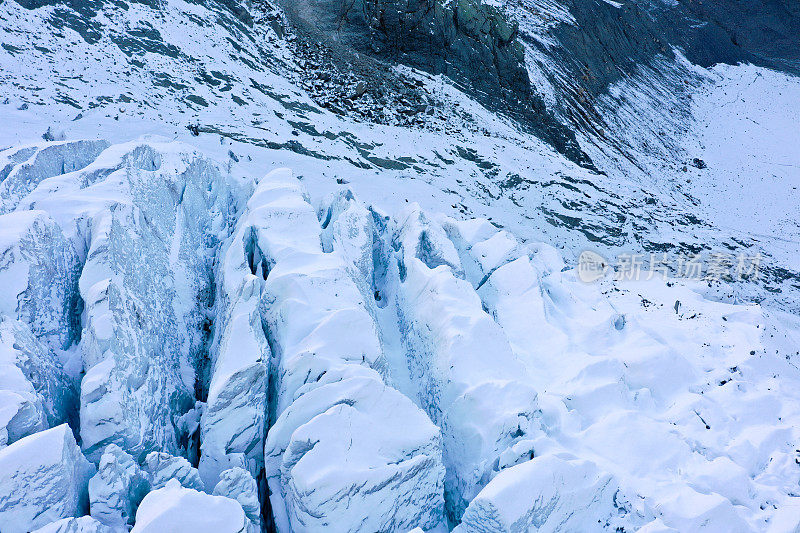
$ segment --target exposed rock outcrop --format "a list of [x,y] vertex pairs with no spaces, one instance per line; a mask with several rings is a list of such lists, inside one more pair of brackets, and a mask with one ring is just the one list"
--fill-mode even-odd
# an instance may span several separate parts
[[484,103],[518,119],[524,128],[529,128],[570,158],[581,164],[591,166],[591,160],[579,147],[574,135],[548,111],[541,96],[535,91],[527,71],[523,46],[517,39],[517,26],[496,6],[477,0],[458,0],[451,2],[436,0],[381,0],[377,2],[334,0],[303,0],[299,2],[283,2],[289,18],[316,38],[321,38],[335,49],[346,47],[383,60],[404,63],[434,74],[444,74]]

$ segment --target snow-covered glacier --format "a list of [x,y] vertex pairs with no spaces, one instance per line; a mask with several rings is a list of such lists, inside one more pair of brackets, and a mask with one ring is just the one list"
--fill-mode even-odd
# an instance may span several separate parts
[[[785,2],[719,0],[712,3],[647,0],[200,0],[0,0],[0,533],[325,532],[369,533],[676,532],[800,532],[800,231],[796,210],[799,199],[800,10]],[[760,275],[737,279],[648,272],[657,256],[688,259],[718,253],[761,260]],[[626,255],[645,259],[640,276],[626,280],[612,260]],[[582,252],[602,262],[600,279],[586,281]]]
[[[252,178],[231,172],[189,145],[157,137],[120,144],[100,143],[88,159],[64,166],[64,173],[43,177],[1,220],[4,234],[2,351],[3,447],[0,451],[0,522],[3,531],[175,531],[179,530],[376,531],[577,531],[615,529],[654,531],[791,531],[800,523],[795,493],[800,478],[796,447],[800,406],[790,349],[796,349],[797,332],[783,314],[753,305],[720,303],[705,297],[706,283],[687,280],[583,283],[552,246],[524,241],[484,219],[455,219],[408,203],[393,213],[363,202],[349,189],[314,196],[289,169],[268,170]],[[16,163],[34,172],[41,152],[63,145],[53,141],[29,148],[30,158]]]

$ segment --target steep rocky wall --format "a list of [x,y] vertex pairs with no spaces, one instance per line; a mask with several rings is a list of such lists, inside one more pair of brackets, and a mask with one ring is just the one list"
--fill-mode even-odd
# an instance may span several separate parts
[[507,19],[502,10],[478,0],[459,0],[455,2],[442,2],[438,0],[312,0],[288,1],[283,6],[291,22],[313,38],[323,40],[346,55],[352,51],[391,63],[401,63],[433,73],[445,75],[484,104],[516,119],[524,129],[531,130],[572,160],[584,165],[591,165],[591,161],[580,149],[572,132],[554,118],[532,85],[525,64],[524,48],[517,37],[517,24]]

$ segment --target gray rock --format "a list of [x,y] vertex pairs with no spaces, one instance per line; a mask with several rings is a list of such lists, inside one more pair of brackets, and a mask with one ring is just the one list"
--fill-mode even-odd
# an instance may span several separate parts
[[[445,74],[482,103],[519,119],[525,127],[533,130],[569,157],[582,164],[590,165],[591,161],[580,149],[573,133],[565,127],[546,109],[543,99],[534,90],[526,69],[524,48],[517,36],[517,24],[496,7],[477,0],[457,0],[450,2],[423,0],[383,0],[376,2],[361,0],[350,1],[336,0],[314,1],[303,0],[283,4],[290,19],[316,38],[328,41],[336,51],[345,45],[361,53],[392,62],[400,62],[434,74]],[[420,112],[415,108],[411,114]]]

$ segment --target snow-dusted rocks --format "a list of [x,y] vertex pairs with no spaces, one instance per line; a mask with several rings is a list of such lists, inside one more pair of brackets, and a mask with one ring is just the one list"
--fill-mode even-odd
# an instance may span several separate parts
[[149,533],[178,532],[182,531],[201,533],[256,533],[255,529],[246,516],[241,506],[237,501],[220,496],[214,496],[181,486],[178,481],[173,480],[160,489],[150,492],[142,501],[136,515],[136,524],[131,531],[135,533]]
[[100,460],[97,473],[91,478],[88,485],[90,506],[91,516],[109,527],[124,528],[133,523],[136,508],[150,488],[149,482],[146,475],[132,457],[114,444],[110,444],[105,450]]
[[472,500],[464,513],[461,524],[454,530],[458,533],[523,533],[531,531],[550,532],[583,531],[596,531],[608,528],[607,519],[612,517],[615,512],[615,499],[617,487],[610,475],[600,472],[596,466],[590,462],[575,459],[567,460],[554,456],[547,456],[529,461],[502,471]]
[[4,533],[26,533],[62,518],[82,515],[88,511],[87,484],[95,468],[83,457],[68,426],[64,424],[23,438],[0,451],[0,530]]
[[13,319],[0,317],[0,447],[33,433],[64,422],[76,420],[77,395],[73,381],[65,374],[55,353],[44,343],[34,335],[26,324]]
[[44,211],[24,211],[0,215],[0,285],[3,289],[0,293],[0,314],[28,323],[36,335],[46,340],[56,349],[67,348],[79,335],[78,304],[78,278],[80,274],[79,260],[73,246],[64,236],[58,224]]

